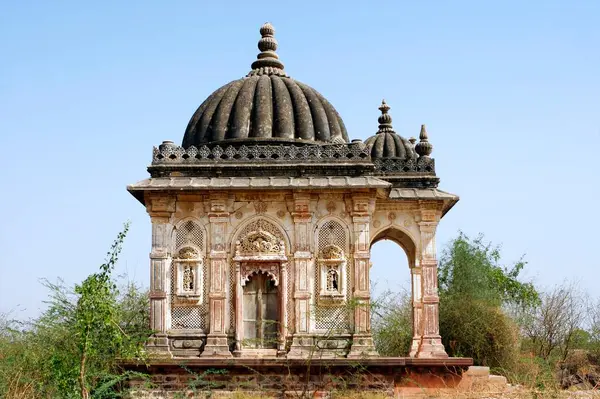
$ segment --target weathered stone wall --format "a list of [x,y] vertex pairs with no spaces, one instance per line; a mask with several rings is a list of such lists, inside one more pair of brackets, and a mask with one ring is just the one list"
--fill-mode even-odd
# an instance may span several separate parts
[[[331,356],[348,356],[357,358],[376,355],[371,337],[369,308],[370,296],[369,270],[371,244],[381,239],[393,239],[406,251],[411,275],[414,312],[413,328],[414,336],[410,356],[437,358],[446,356],[438,331],[437,262],[435,248],[435,234],[443,206],[441,201],[380,198],[376,189],[344,189],[319,192],[286,190],[226,191],[211,191],[181,194],[168,191],[148,194],[145,201],[153,223],[153,245],[151,255],[151,325],[157,332],[149,347],[168,356],[185,357],[210,356],[231,356],[233,352],[240,353],[239,340],[241,312],[239,300],[242,281],[252,270],[252,261],[258,271],[265,269],[256,262],[271,262],[272,275],[280,288],[280,334],[279,353],[288,352],[290,357],[304,357],[312,351],[316,336],[339,337],[346,345],[332,347]],[[239,253],[246,236],[256,230],[264,230],[279,250],[275,252]],[[323,292],[327,269],[337,273],[339,293]],[[188,282],[195,278],[195,286],[186,293],[181,288],[183,272]],[[192,238],[185,240],[181,238],[187,229]]]
[[152,376],[147,380],[143,379],[132,380],[129,386],[133,391],[132,397],[149,398],[174,398],[184,393],[190,397],[196,394],[223,396],[239,391],[275,397],[312,397],[317,393],[321,395],[333,392],[377,392],[392,396],[402,392],[423,392],[427,389],[443,389],[458,387],[465,366],[435,367],[414,367],[386,365],[383,361],[381,366],[367,366],[359,364],[341,366],[288,364],[284,366],[267,366],[241,367],[237,366],[205,367],[186,366],[152,367],[148,370]]

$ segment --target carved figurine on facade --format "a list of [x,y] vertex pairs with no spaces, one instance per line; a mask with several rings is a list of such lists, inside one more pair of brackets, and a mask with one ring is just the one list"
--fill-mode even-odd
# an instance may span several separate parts
[[317,347],[323,356],[356,358],[376,356],[370,325],[370,247],[379,240],[392,239],[406,251],[409,265],[398,265],[398,271],[411,276],[413,316],[413,339],[409,356],[420,358],[446,358],[439,331],[435,233],[440,220],[459,198],[439,189],[429,137],[423,125],[418,142],[398,135],[393,127],[388,104],[381,102],[378,132],[364,142],[350,139],[340,115],[318,91],[289,77],[277,53],[273,27],[267,23],[260,28],[259,53],[246,77],[232,81],[214,92],[200,105],[188,124],[181,147],[168,140],[154,149],[149,178],[127,188],[147,209],[152,221],[151,279],[150,296],[152,338],[147,346],[153,353],[168,357],[277,357],[300,358],[311,356]]

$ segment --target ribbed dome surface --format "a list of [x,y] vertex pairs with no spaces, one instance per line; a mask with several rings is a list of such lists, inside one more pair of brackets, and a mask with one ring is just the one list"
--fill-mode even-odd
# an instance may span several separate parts
[[200,106],[192,117],[187,127],[182,144],[184,148],[225,140],[261,142],[278,141],[336,143],[345,143],[349,141],[343,121],[335,109],[322,95],[312,88],[291,78],[285,73],[283,64],[276,53],[277,45],[272,24],[266,23],[260,28],[261,38],[258,44],[260,52],[252,65],[252,69],[246,77],[231,82],[212,93]]
[[183,141],[183,147],[196,146],[209,142],[235,139],[242,140],[263,141],[292,140],[327,142],[349,142],[348,136],[342,119],[330,103],[319,93],[309,86],[284,76],[262,74],[250,76],[231,82],[217,90],[202,103],[189,122]]
[[416,158],[416,156],[412,145],[407,140],[395,133],[383,133],[381,134],[377,134],[368,138],[365,142],[365,144],[371,146],[371,158],[399,158],[403,159]]
[[371,158],[395,158],[406,159],[417,158],[414,148],[412,143],[407,140],[396,133],[392,126],[392,119],[388,112],[390,108],[384,100],[379,108],[382,113],[379,117],[379,129],[377,133],[366,140],[365,144],[371,147]]

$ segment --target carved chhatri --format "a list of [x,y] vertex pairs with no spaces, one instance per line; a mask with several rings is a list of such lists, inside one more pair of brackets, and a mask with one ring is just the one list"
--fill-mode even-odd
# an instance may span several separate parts
[[381,114],[378,119],[379,124],[379,128],[375,135],[368,138],[365,142],[371,149],[370,155],[374,160],[381,159],[391,159],[404,161],[409,160],[415,160],[417,157],[415,153],[413,145],[407,140],[396,133],[392,126],[392,118],[389,113],[390,107],[383,99],[380,108]]
[[298,358],[318,357],[363,359],[377,356],[370,327],[370,245],[385,238],[398,242],[407,253],[408,265],[399,264],[394,272],[410,276],[412,289],[413,338],[409,356],[419,358],[443,358],[447,356],[439,335],[435,231],[440,220],[459,198],[439,189],[431,147],[424,125],[418,141],[403,138],[393,129],[389,105],[382,100],[377,133],[365,141],[349,140],[343,121],[330,103],[314,89],[287,76],[276,50],[275,28],[268,22],[260,28],[259,53],[249,74],[216,90],[199,107],[188,124],[181,147],[168,140],[154,148],[148,178],[127,188],[145,206],[152,220],[152,247],[150,257],[150,285],[151,327],[155,332],[147,346],[152,354],[168,358],[221,358],[225,357]]

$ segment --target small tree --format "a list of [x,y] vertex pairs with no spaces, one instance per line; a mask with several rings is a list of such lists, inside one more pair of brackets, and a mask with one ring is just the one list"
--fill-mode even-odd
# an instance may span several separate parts
[[594,303],[593,303],[588,307],[588,311],[590,315],[590,344],[597,348],[599,355],[600,353],[600,298]]
[[502,368],[512,368],[518,354],[518,338],[516,326],[503,310],[507,306],[527,307],[539,302],[539,295],[532,284],[521,282],[518,278],[526,263],[522,259],[510,266],[501,265],[500,248],[484,242],[482,234],[473,240],[460,232],[457,238],[451,241],[443,253],[439,263],[440,315],[440,332],[447,350],[451,355],[473,357],[476,364]]
[[500,306],[511,305],[528,306],[539,302],[539,295],[532,283],[519,281],[519,275],[527,263],[522,258],[511,266],[503,266],[500,262],[501,258],[500,247],[484,242],[483,234],[472,240],[460,231],[458,237],[451,241],[442,254],[439,264],[439,283],[440,295],[445,301],[460,298],[471,301],[480,301],[492,306]]
[[531,347],[536,355],[547,361],[552,354],[556,354],[562,362],[567,358],[569,351],[576,342],[577,338],[581,333],[586,317],[585,296],[572,284],[565,284],[541,295],[541,301],[534,306],[526,308],[519,319],[525,336],[529,339]]
[[128,228],[126,224],[123,231],[119,234],[99,272],[92,274],[72,290],[61,283],[43,282],[50,292],[48,307],[37,319],[26,322],[11,321],[8,317],[0,317],[0,397],[55,398],[87,398],[104,399],[116,397],[115,387],[132,373],[122,373],[118,368],[118,359],[142,356],[143,344],[149,335],[148,322],[148,299],[145,292],[130,283],[120,294],[112,274]]
[[129,349],[124,343],[126,334],[121,328],[118,322],[119,308],[117,301],[118,290],[112,278],[112,274],[122,248],[123,242],[129,229],[130,224],[126,223],[123,231],[119,233],[108,254],[105,263],[100,266],[100,271],[91,275],[80,284],[75,286],[75,293],[79,295],[74,312],[74,334],[79,354],[79,386],[82,399],[89,399],[90,379],[100,377],[89,374],[89,362],[103,363],[108,357],[114,357],[121,354]]

